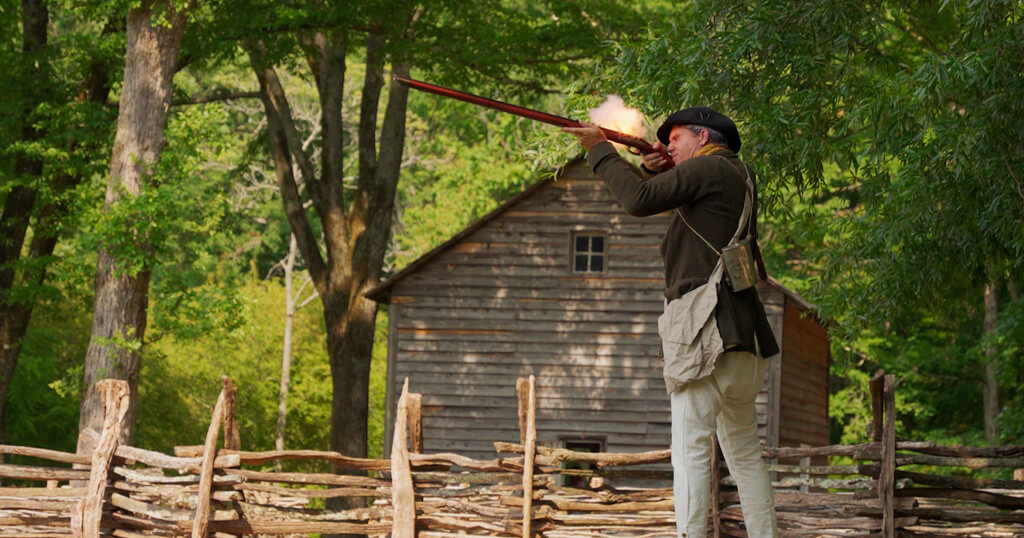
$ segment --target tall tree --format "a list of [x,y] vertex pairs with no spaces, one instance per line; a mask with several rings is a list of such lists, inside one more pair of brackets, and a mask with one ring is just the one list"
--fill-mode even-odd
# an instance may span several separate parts
[[[16,304],[11,300],[10,293],[15,281],[15,271],[14,262],[20,258],[36,197],[33,181],[37,181],[42,174],[42,160],[23,154],[18,154],[13,172],[18,181],[7,194],[0,219],[0,296],[0,343],[5,344],[0,347],[0,421],[2,421],[7,390],[16,366],[21,337],[25,333],[22,324],[27,325],[27,319],[22,323],[12,311]],[[47,41],[47,27],[49,20],[49,13],[43,0],[24,0],[22,4],[22,42],[23,64],[28,72],[23,84],[36,90],[21,97],[20,123],[21,141],[27,145],[40,139],[43,134],[34,126],[33,115],[48,87],[48,63],[42,55]],[[3,428],[0,426],[0,443],[3,439]]]
[[[558,0],[524,5],[518,2],[451,0],[433,3],[382,1],[357,6],[298,5],[289,13],[295,39],[286,39],[268,22],[261,36],[244,41],[267,114],[269,147],[287,217],[323,306],[333,386],[330,448],[353,457],[366,455],[368,386],[377,305],[362,295],[380,280],[392,224],[395,196],[403,155],[408,88],[387,81],[385,73],[406,76],[414,69],[460,80],[462,86],[501,88],[525,95],[544,91],[546,82],[597,55],[606,46],[604,40],[639,20],[633,11],[610,2],[575,3]],[[319,161],[303,146],[302,125],[295,121],[277,69],[295,50],[301,54],[316,85],[322,109],[318,128]],[[366,73],[358,93],[361,105],[357,121],[347,122],[343,114],[344,82],[347,62],[361,54]],[[297,185],[296,170],[308,193],[311,211],[307,211]],[[268,7],[257,4],[246,8],[254,14]]]
[[[285,288],[285,320],[282,345],[281,372],[279,383],[275,446],[275,450],[285,450],[285,443],[287,424],[287,402],[291,379],[291,370],[292,366],[294,322],[297,311],[317,297],[313,294],[302,300],[303,291],[309,282],[308,278],[304,279],[296,291],[294,284],[296,258],[298,254],[298,249],[296,239],[291,235],[289,242],[289,251],[285,260],[279,264],[283,270],[283,277]],[[275,462],[275,469],[282,470],[280,462]]]
[[[10,98],[19,108],[20,140],[10,146],[17,148],[12,185],[7,193],[0,221],[0,307],[0,417],[5,417],[7,393],[20,355],[33,310],[60,234],[61,224],[69,213],[68,195],[93,169],[95,160],[90,155],[105,144],[86,134],[109,121],[102,109],[109,93],[111,76],[108,56],[90,49],[56,50],[49,46],[50,14],[47,4],[40,0],[24,0],[22,4],[22,52],[19,72],[13,77],[17,82]],[[87,57],[86,63],[67,72],[51,74],[60,57]],[[117,31],[108,23],[96,41],[101,44]],[[65,129],[47,129],[49,123],[64,125]],[[0,441],[4,440],[5,428],[0,424]],[[27,251],[23,242],[31,236]]]
[[87,428],[99,429],[102,422],[102,406],[94,383],[103,378],[126,379],[133,394],[122,439],[130,442],[134,429],[135,397],[140,357],[139,352],[146,328],[149,281],[154,260],[150,255],[152,248],[143,225],[151,216],[134,212],[137,207],[132,203],[147,187],[166,141],[165,130],[171,98],[172,81],[187,20],[195,1],[180,6],[171,0],[147,0],[133,6],[128,15],[125,66],[116,133],[105,200],[105,212],[112,217],[98,256],[91,340],[85,359],[79,430]]
[[[368,171],[369,177],[361,177],[357,204],[348,216],[345,208],[341,108],[346,48],[343,36],[323,32],[312,36],[306,43],[324,109],[321,127],[323,131],[322,170],[319,178],[301,145],[301,140],[292,118],[283,88],[273,67],[267,65],[265,51],[260,43],[250,43],[250,51],[268,118],[268,131],[283,202],[301,253],[323,303],[333,384],[331,447],[345,454],[364,456],[366,452],[367,389],[369,381],[369,365],[376,305],[360,294],[378,278],[389,227],[402,150],[407,89],[398,88],[393,91],[382,131],[381,154],[378,159],[375,141],[377,96],[383,84],[382,39],[372,39],[368,45],[368,53],[375,61],[367,68],[366,103],[373,108],[365,112],[366,145],[361,150],[362,171]],[[306,215],[293,172],[294,158],[318,211],[327,249],[326,261]]]

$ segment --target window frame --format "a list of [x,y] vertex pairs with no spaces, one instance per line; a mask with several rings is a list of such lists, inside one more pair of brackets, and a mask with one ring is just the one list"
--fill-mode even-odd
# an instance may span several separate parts
[[[606,436],[560,436],[559,441],[562,448],[579,452],[581,447],[570,447],[570,445],[596,445],[597,450],[588,452],[589,453],[604,453],[607,449],[607,440]],[[563,474],[559,476],[560,486],[567,487],[576,487],[582,489],[592,489],[588,480],[583,477],[573,477]],[[559,468],[566,469],[594,470],[595,466],[589,463],[563,461]]]
[[[569,255],[569,269],[572,274],[584,276],[591,275],[600,275],[607,274],[608,270],[609,252],[609,236],[606,232],[593,230],[577,230],[571,232],[570,236]],[[587,270],[577,270],[576,265],[576,259],[578,255],[583,255],[587,257]],[[577,251],[577,237],[588,237],[587,251]],[[599,253],[593,250],[593,238],[600,237],[603,244],[602,249]],[[596,270],[590,269],[596,256],[601,259],[601,270]]]

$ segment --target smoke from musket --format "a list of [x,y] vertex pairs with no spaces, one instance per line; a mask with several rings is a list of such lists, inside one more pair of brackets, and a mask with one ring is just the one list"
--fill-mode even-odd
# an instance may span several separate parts
[[589,110],[591,122],[601,127],[618,131],[642,138],[646,133],[646,129],[643,125],[643,114],[638,109],[627,107],[622,98],[616,95],[609,95],[605,102],[598,107]]

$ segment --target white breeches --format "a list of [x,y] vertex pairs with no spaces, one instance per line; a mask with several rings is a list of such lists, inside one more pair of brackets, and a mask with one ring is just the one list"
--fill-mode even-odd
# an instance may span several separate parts
[[710,468],[713,432],[717,431],[720,446],[731,474],[736,480],[748,536],[752,538],[775,538],[778,534],[770,478],[761,455],[762,448],[758,437],[755,398],[763,384],[768,361],[747,352],[727,352],[717,359],[714,371],[709,376],[687,383],[670,396],[672,419],[671,459],[674,470],[674,504],[678,537],[705,538],[710,501]]

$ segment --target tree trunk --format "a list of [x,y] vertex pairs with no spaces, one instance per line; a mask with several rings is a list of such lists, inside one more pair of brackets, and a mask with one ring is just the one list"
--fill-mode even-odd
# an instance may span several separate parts
[[358,303],[370,303],[357,312],[349,312],[346,304],[334,300],[331,305],[325,304],[324,315],[327,326],[327,342],[333,384],[330,441],[331,449],[353,457],[366,457],[367,451],[368,393],[370,362],[366,357],[370,357],[372,352],[374,320],[377,305],[362,298]]
[[[0,417],[4,417],[0,425],[0,445],[6,441],[6,398],[20,354],[22,342],[27,332],[34,305],[30,303],[19,303],[8,306],[0,320]],[[55,221],[60,219],[66,211],[65,202],[55,202],[45,205],[35,221],[33,237],[29,249],[29,259],[37,260],[52,255],[58,239]],[[23,273],[19,280],[18,286],[34,287],[42,285],[45,279],[47,267],[44,265]],[[72,188],[81,180],[81,176],[65,176],[56,187],[59,192]]]
[[[6,441],[5,405],[7,393],[17,364],[21,343],[27,327],[31,305],[12,302],[10,293],[16,282],[15,263],[20,257],[37,194],[36,189],[17,183],[7,195],[0,219],[0,445]],[[49,86],[48,65],[40,55],[47,45],[48,8],[43,0],[22,0],[22,61],[25,66],[35,66],[28,73],[22,87],[32,88],[33,98],[26,99],[26,105],[21,112],[21,138],[25,143],[41,139],[43,134],[32,125],[31,116],[38,105],[44,101]],[[41,177],[43,167],[42,160],[19,154],[14,169],[17,181],[31,184],[25,179]]]
[[[43,164],[40,159],[19,153],[14,170],[17,181],[6,197],[0,224],[0,290],[9,290],[15,278],[15,270],[11,263],[17,260],[20,256],[37,193],[30,185],[42,174]],[[25,68],[25,77],[22,83],[23,87],[32,89],[26,91],[25,104],[20,112],[21,140],[29,143],[42,139],[43,133],[36,129],[30,117],[41,102],[49,85],[48,66],[41,55],[47,43],[48,10],[43,0],[22,0],[22,53],[21,62]],[[8,305],[6,300],[0,303],[0,312],[4,311]]]
[[[998,350],[994,344],[989,344],[985,349],[985,362],[984,366],[985,378],[983,389],[983,404],[985,439],[990,444],[998,443],[1000,434],[998,420],[1000,410],[999,401],[999,384],[997,376],[997,368],[996,357]],[[984,292],[985,313],[983,325],[983,335],[987,338],[994,338],[997,328],[999,310],[998,281],[991,280],[985,285]]]
[[[346,44],[343,36],[320,32],[301,38],[320,96],[322,141],[322,174],[316,178],[310,158],[303,148],[286,96],[272,65],[267,65],[264,44],[258,41],[246,42],[268,119],[268,138],[285,212],[322,303],[332,380],[332,407],[330,448],[348,456],[363,457],[367,454],[368,389],[377,305],[361,295],[379,282],[390,231],[404,142],[407,87],[392,83],[377,148],[377,106],[384,83],[385,36],[370,34],[367,41],[367,71],[362,90],[359,130],[359,170],[354,200],[346,209],[344,188],[342,107],[344,86]],[[322,254],[299,193],[294,171],[299,170],[320,220],[326,254]],[[394,74],[408,75],[408,66],[400,63],[393,66]],[[413,25],[422,9],[410,14],[409,26]]]
[[[59,178],[52,187],[54,193],[31,221],[26,219],[20,224],[32,226],[33,234],[28,253],[29,259],[36,262],[18,276],[15,271],[5,272],[0,279],[0,297],[4,297],[15,286],[31,288],[42,285],[45,280],[48,264],[39,261],[52,255],[58,240],[57,227],[68,210],[68,200],[60,195],[78,186],[83,177],[78,174],[66,174]],[[30,303],[9,303],[5,300],[0,300],[0,445],[6,440],[5,416],[6,408],[6,398],[20,354],[22,341],[29,325],[34,306]],[[110,71],[105,62],[97,60],[90,65],[86,72],[86,78],[74,101],[104,104],[110,91]],[[44,43],[48,17],[44,3],[26,0],[23,4],[25,15],[25,33],[35,35],[32,39],[26,38],[26,45]],[[0,219],[0,236],[9,237],[19,236],[18,242],[23,241],[25,229],[18,230],[5,210],[4,218]],[[69,153],[89,152],[91,148],[83,147],[79,141],[72,139],[67,142]],[[10,255],[20,256],[20,246],[18,251],[9,252],[4,248],[2,265],[15,261]],[[113,27],[109,22],[103,33],[113,32]],[[30,167],[19,165],[19,169],[27,171]],[[37,83],[35,87],[44,87],[44,83]]]
[[[145,2],[128,13],[124,79],[104,210],[111,211],[122,198],[137,195],[143,191],[145,182],[166,143],[164,131],[171,99],[172,80],[188,13],[194,1],[178,11],[170,0]],[[141,270],[130,272],[119,267],[121,260],[101,246],[98,257],[91,340],[86,354],[79,429],[92,428],[99,431],[102,423],[102,407],[95,383],[104,377],[128,380],[131,394],[128,414],[122,434],[122,441],[129,444],[133,436],[137,380],[140,363],[140,352],[146,328],[151,259],[149,247],[141,237],[136,245],[146,261]],[[126,229],[117,233],[135,235],[135,230]]]
[[[283,344],[281,375],[279,387],[279,396],[277,422],[277,435],[274,446],[278,450],[284,450],[287,415],[287,398],[290,382],[290,374],[292,359],[292,341],[294,318],[296,311],[297,298],[295,294],[293,282],[295,259],[297,252],[297,244],[293,234],[290,240],[289,252],[284,267],[284,278],[286,290],[286,311]],[[278,459],[275,463],[275,469],[281,471],[281,463]]]

